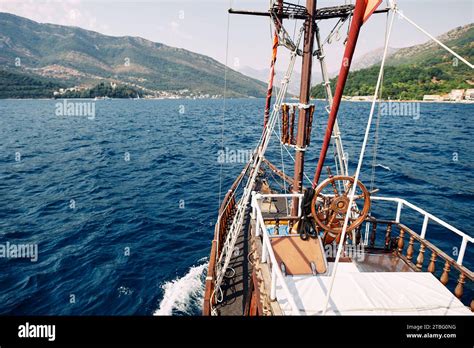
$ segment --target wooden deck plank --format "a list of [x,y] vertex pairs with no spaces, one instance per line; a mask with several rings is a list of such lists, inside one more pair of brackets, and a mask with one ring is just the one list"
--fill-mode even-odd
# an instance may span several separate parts
[[283,262],[285,266],[287,275],[295,275],[312,274],[311,261],[315,264],[317,273],[326,273],[326,265],[324,261],[324,252],[321,247],[319,239],[310,238],[307,240],[303,240],[298,236],[285,236],[283,237],[275,237],[271,238],[271,243],[278,263]]
[[235,246],[234,253],[228,266],[235,270],[235,276],[229,278],[225,277],[221,286],[223,293],[223,301],[215,306],[216,307],[220,315],[229,316],[239,316],[244,315],[247,306],[248,298],[250,295],[250,284],[252,272],[252,268],[248,261],[247,257],[249,250],[249,237],[250,215],[247,210],[245,217],[244,224]]
[[385,253],[373,254],[368,252],[364,254],[363,260],[352,259],[356,265],[360,272],[413,272],[413,269],[408,265],[399,257],[390,253]]

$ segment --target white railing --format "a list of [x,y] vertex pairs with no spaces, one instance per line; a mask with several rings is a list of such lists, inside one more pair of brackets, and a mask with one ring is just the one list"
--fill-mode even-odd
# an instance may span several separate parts
[[467,243],[474,243],[474,238],[456,228],[435,216],[431,214],[409,202],[403,199],[399,198],[372,196],[371,199],[373,201],[382,201],[397,202],[397,209],[395,221],[400,224],[401,213],[404,206],[408,207],[424,216],[422,228],[420,234],[419,233],[420,238],[425,239],[428,225],[429,221],[431,220],[435,222],[458,235],[462,238],[461,246],[460,247],[458,257],[456,262],[460,265],[462,265],[463,260],[467,246]]
[[298,217],[301,216],[303,194],[257,194],[253,191],[252,196],[252,202],[253,216],[256,220],[256,236],[262,235],[262,251],[261,262],[264,263],[270,262],[271,270],[271,280],[270,299],[273,301],[277,299],[276,294],[277,280],[282,288],[291,307],[293,315],[299,315],[301,314],[294,298],[289,289],[284,276],[277,262],[271,243],[268,231],[267,230],[260,205],[260,201],[265,198],[277,198],[281,197],[286,198],[299,198],[299,202]]
[[[261,263],[270,263],[271,269],[271,280],[270,299],[273,301],[277,299],[276,292],[277,282],[281,286],[290,305],[292,310],[292,314],[297,315],[301,314],[294,298],[289,289],[284,276],[277,262],[271,243],[269,234],[265,224],[260,204],[265,198],[299,198],[298,217],[302,214],[302,202],[303,194],[259,194],[252,191],[252,217],[256,222],[256,226],[255,235],[258,236],[262,235],[262,248]],[[433,221],[444,227],[450,231],[460,236],[462,240],[457,260],[457,264],[462,265],[463,260],[467,247],[467,243],[474,243],[474,238],[442,220],[409,202],[403,199],[399,198],[372,196],[371,201],[385,201],[397,203],[397,211],[395,221],[400,224],[401,213],[404,206],[408,207],[424,216],[422,229],[419,235],[421,239],[425,239],[429,222]]]

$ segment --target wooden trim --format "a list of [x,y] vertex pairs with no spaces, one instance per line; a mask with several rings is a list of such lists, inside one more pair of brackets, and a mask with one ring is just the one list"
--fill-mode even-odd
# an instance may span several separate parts
[[256,273],[255,269],[252,273],[252,277],[254,285],[254,292],[253,292],[255,300],[256,310],[256,315],[262,315],[263,313],[263,308],[262,303],[260,300],[261,296],[259,284],[259,281],[256,274]]
[[293,179],[284,173],[268,160],[269,159],[264,158],[263,161],[269,168],[271,171],[284,180],[291,185],[293,184]]
[[420,272],[421,271],[420,269],[416,267],[416,265],[412,262],[405,256],[399,252],[397,251],[395,251],[395,254],[407,264],[412,270],[416,272]]
[[206,316],[211,315],[211,304],[215,301],[211,298],[214,290],[215,276],[215,266],[220,254],[221,248],[227,232],[229,219],[232,215],[235,209],[235,198],[233,195],[243,177],[250,167],[252,160],[251,158],[244,168],[233,183],[231,187],[226,194],[219,208],[220,224],[218,220],[215,226],[214,233],[209,260],[208,270],[206,279],[203,309],[202,314]]
[[255,268],[252,272],[250,283],[249,292],[250,296],[248,298],[245,309],[244,315],[249,316],[257,316],[262,313],[262,308],[261,308],[259,288],[258,284],[258,280],[256,276],[256,272]]
[[457,262],[452,258],[444,252],[427,240],[422,238],[412,230],[399,222],[398,226],[406,232],[407,232],[416,239],[419,243],[424,244],[427,248],[436,253],[438,257],[440,257],[449,263],[452,267],[456,268],[459,272],[464,273],[471,281],[474,280],[474,273],[462,265],[457,264]]
[[215,265],[217,249],[217,241],[215,238],[212,242],[212,244],[208,269],[205,285],[205,291],[203,309],[202,314],[206,316],[211,316],[211,296],[214,289],[214,279]]
[[[421,272],[424,266],[426,248],[430,250],[431,254],[426,270],[433,274],[437,271],[436,266],[437,259],[443,264],[442,273],[439,281],[446,286],[451,281],[458,282],[453,293],[460,300],[464,293],[465,282],[474,280],[474,273],[463,265],[459,265],[454,259],[427,240],[421,237],[411,229],[405,225],[394,221],[382,220],[378,220],[372,217],[368,217],[365,221],[372,224],[371,243],[375,242],[375,234],[377,231],[377,225],[384,224],[388,226],[385,237],[385,247],[388,251],[391,243],[393,232],[390,227],[398,226],[399,234],[395,249],[393,253],[399,257],[402,261],[414,271]],[[417,257],[415,259],[414,251],[415,253],[414,244],[416,240],[420,245]],[[450,272],[452,268],[459,272],[458,277],[450,276]],[[408,239],[408,248],[404,252],[405,239]]]

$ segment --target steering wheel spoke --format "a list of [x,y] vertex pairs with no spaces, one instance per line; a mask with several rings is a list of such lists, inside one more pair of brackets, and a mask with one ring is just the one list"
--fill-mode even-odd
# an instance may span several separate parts
[[[315,190],[311,207],[313,217],[317,225],[327,233],[338,238],[341,233],[346,215],[349,211],[349,220],[346,233],[360,226],[367,216],[370,209],[370,193],[359,180],[356,184],[356,193],[355,193],[352,207],[349,206],[350,200],[350,194],[355,183],[354,178],[349,176],[331,176],[320,184]],[[344,190],[341,194],[337,188],[339,184]],[[334,192],[334,196],[328,194],[324,194],[325,190],[330,192]],[[358,204],[354,203],[359,200]]]
[[349,185],[348,183],[347,187],[344,192],[343,195],[347,197],[349,193],[352,188],[353,184],[353,182],[349,182]]

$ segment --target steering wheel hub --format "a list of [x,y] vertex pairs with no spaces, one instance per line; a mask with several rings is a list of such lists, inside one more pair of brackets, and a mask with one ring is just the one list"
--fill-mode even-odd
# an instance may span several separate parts
[[349,214],[349,218],[346,232],[352,231],[363,223],[369,213],[370,207],[370,193],[359,180],[356,185],[355,193],[352,205],[350,205],[350,195],[355,181],[353,177],[347,176],[331,176],[320,184],[315,190],[311,206],[311,213],[317,225],[325,231],[325,237],[322,239],[329,243],[335,239],[337,240],[342,232],[343,227],[346,216]]
[[342,196],[334,199],[331,203],[331,209],[336,212],[341,214],[346,212],[349,205],[349,198],[344,196]]

